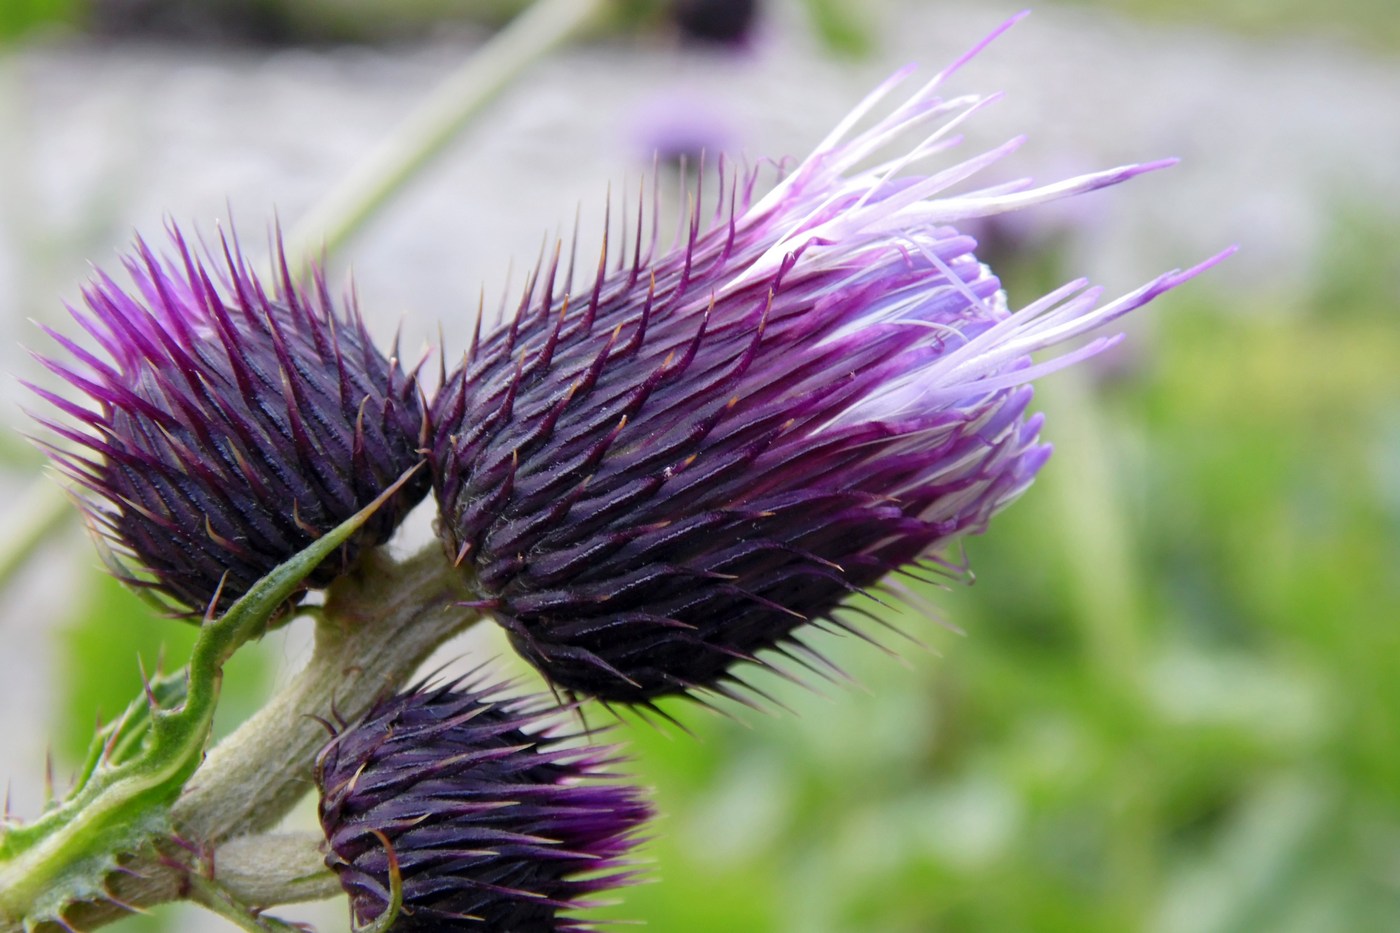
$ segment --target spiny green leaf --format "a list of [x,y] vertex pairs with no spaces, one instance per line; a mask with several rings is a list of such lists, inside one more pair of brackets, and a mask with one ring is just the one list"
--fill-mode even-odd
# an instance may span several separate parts
[[[188,671],[186,694],[178,707],[148,709],[149,725],[134,755],[117,761],[99,760],[81,786],[60,805],[30,825],[0,828],[0,916],[24,919],[51,916],[73,900],[87,898],[100,888],[117,855],[134,851],[168,831],[169,808],[202,760],[220,690],[223,663],[247,640],[263,631],[269,619],[281,610],[306,576],[345,542],[416,470],[410,470],[371,504],[272,571],[219,618],[206,621],[194,647]],[[128,738],[117,733],[125,753]],[[135,703],[146,703],[144,694]]]

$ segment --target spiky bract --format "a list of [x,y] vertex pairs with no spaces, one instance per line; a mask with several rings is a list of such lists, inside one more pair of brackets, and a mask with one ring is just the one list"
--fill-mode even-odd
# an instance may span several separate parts
[[[132,581],[151,585],[180,611],[192,614],[225,609],[265,574],[374,500],[419,461],[427,423],[416,376],[376,349],[353,305],[339,315],[319,273],[309,289],[294,284],[280,253],[277,286],[269,292],[251,271],[236,242],[222,237],[218,253],[197,254],[172,225],[173,258],[162,259],[141,239],[124,265],[135,288],[124,289],[102,271],[84,293],[87,308],[69,310],[107,358],[52,330],[69,359],[40,361],[89,397],[84,404],[40,388],[33,389],[77,423],[39,419],[70,444],[46,443],[61,468],[80,485],[93,525],[144,571]],[[308,586],[324,586],[341,573],[362,548],[383,542],[429,487],[423,470],[382,506],[352,540],[310,576]]]
[[[1024,181],[950,194],[949,189],[1014,149],[1018,140],[927,176],[908,167],[956,142],[951,130],[991,98],[935,96],[950,67],[864,132],[851,129],[899,78],[878,90],[765,196],[754,199],[755,176],[723,184],[716,221],[703,225],[697,208],[676,247],[659,255],[638,241],[614,261],[606,247],[595,279],[576,292],[570,273],[557,282],[558,254],[532,279],[516,314],[471,349],[434,401],[432,462],[443,537],[516,647],[557,686],[610,700],[645,702],[661,694],[732,690],[734,665],[768,649],[809,655],[800,627],[829,620],[847,596],[871,586],[891,571],[937,555],[959,535],[973,533],[1026,488],[1050,452],[1036,440],[1041,419],[1026,414],[1032,379],[1092,354],[1114,338],[1101,338],[1038,364],[1028,354],[1084,335],[1204,269],[1169,273],[1110,303],[1098,305],[1099,290],[1076,281],[1011,314],[995,277],[952,223],[1111,185],[1168,163],[1125,166],[1040,187]],[[870,165],[873,155],[916,128],[925,135],[889,161]]]
[[319,754],[316,765],[321,821],[329,844],[327,863],[339,876],[359,924],[377,918],[391,902],[391,871],[397,871],[402,885],[402,908],[393,931],[483,930],[534,933],[588,930],[592,925],[569,915],[596,893],[632,880],[622,861],[651,812],[640,790],[612,779],[607,769],[618,761],[612,748],[583,745],[555,728],[561,711],[543,698],[499,698],[501,687],[455,683],[428,688],[421,685],[376,704],[364,718],[339,732]]

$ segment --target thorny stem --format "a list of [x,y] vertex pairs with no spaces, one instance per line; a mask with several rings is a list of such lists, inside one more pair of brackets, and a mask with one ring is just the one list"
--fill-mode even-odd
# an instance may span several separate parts
[[[459,569],[453,568],[436,543],[401,564],[380,551],[366,555],[352,574],[338,581],[329,591],[322,621],[317,621],[316,644],[307,666],[259,711],[211,751],[171,811],[177,835],[199,851],[214,852],[214,882],[220,882],[218,851],[222,844],[263,831],[275,824],[311,789],[311,762],[327,735],[319,719],[352,718],[364,712],[377,697],[404,684],[439,645],[477,620],[476,611],[457,605],[471,598]],[[188,895],[189,870],[145,855],[111,878],[110,891],[118,901],[142,908]],[[73,909],[67,918],[75,928],[87,930],[120,918],[126,912],[112,903],[91,903]],[[264,905],[302,899],[325,887],[307,886],[303,872],[259,892]],[[15,933],[19,926],[0,926],[0,933]]]
[[475,619],[475,612],[455,605],[473,598],[436,543],[400,565],[382,553],[369,554],[354,574],[337,582],[329,593],[311,662],[289,685],[210,753],[171,812],[178,834],[214,846],[237,834],[263,831],[276,824],[309,789],[312,758],[328,737],[321,721],[359,717],[376,698],[402,684],[440,643]]
[[196,874],[189,877],[190,899],[249,933],[299,933],[297,928],[274,917],[263,916],[228,892],[225,888]]
[[139,851],[153,834],[164,834],[171,806],[201,764],[219,697],[225,661],[252,637],[263,631],[268,619],[287,601],[312,569],[346,541],[412,475],[411,469],[374,501],[265,575],[221,616],[205,620],[190,655],[182,699],[172,708],[161,708],[150,684],[136,704],[144,706],[145,733],[139,754],[108,761],[104,767],[91,770],[65,800],[28,824],[5,827],[0,836],[0,917],[23,918],[31,924],[59,916],[69,900],[92,896],[94,879],[107,872],[110,860],[116,853]]

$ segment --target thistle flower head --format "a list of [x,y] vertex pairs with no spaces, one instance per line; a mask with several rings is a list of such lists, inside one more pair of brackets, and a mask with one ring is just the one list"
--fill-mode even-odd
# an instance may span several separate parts
[[[531,280],[516,314],[471,349],[434,401],[432,463],[444,539],[517,649],[559,687],[612,700],[643,701],[668,693],[732,692],[735,665],[768,650],[808,655],[802,627],[831,621],[844,600],[900,567],[937,557],[957,536],[983,531],[991,517],[1024,491],[1051,452],[1038,439],[1041,418],[1027,414],[1031,380],[1094,354],[1115,338],[1101,337],[1035,363],[1030,355],[1100,328],[1213,264],[1165,274],[1119,299],[1100,304],[1100,290],[1075,281],[1014,312],[958,222],[1109,186],[1169,163],[1130,165],[1036,187],[1028,181],[973,188],[963,183],[1016,148],[1019,140],[924,175],[917,166],[957,143],[956,128],[993,98],[938,96],[941,83],[981,45],[863,130],[854,130],[905,75],[884,84],[761,198],[754,174],[722,184],[721,212],[706,226],[695,209],[675,248],[659,253],[640,235],[617,256],[605,247],[596,275],[576,292],[571,274],[557,280],[558,254]],[[878,158],[911,132],[921,134],[911,146]]]
[[[172,225],[173,259],[161,259],[143,240],[123,263],[134,286],[126,290],[101,271],[84,293],[86,310],[68,309],[101,353],[49,329],[67,357],[40,361],[87,397],[83,403],[35,386],[33,390],[68,417],[38,419],[62,439],[46,445],[56,462],[80,487],[93,526],[146,572],[140,579],[187,613],[226,609],[261,577],[374,500],[420,460],[426,422],[416,378],[376,349],[354,307],[339,315],[319,273],[309,290],[294,285],[282,256],[277,287],[269,292],[253,274],[235,242],[223,237],[219,257],[199,256]],[[314,571],[307,584],[322,587],[340,573],[361,548],[383,542],[429,486],[426,472],[407,481],[340,552]]]
[[358,924],[373,920],[391,905],[394,872],[401,886],[401,911],[391,927],[394,931],[482,930],[539,933],[590,930],[590,923],[570,917],[568,912],[588,905],[591,895],[632,879],[622,862],[651,811],[639,790],[611,779],[607,769],[618,761],[612,748],[576,745],[575,738],[550,727],[561,712],[544,699],[498,698],[502,687],[464,686],[459,682],[430,688],[420,685],[377,704],[361,720],[339,732],[318,755],[315,773],[320,795],[319,813],[329,846],[326,862],[339,876]]

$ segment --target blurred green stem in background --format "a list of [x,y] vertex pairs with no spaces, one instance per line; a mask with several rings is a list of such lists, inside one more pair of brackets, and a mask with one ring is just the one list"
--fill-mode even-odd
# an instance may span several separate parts
[[48,537],[64,526],[76,511],[65,488],[45,472],[30,481],[16,499],[17,505],[10,508],[3,519],[7,533],[0,542],[0,588],[5,587],[16,572]]
[[1050,487],[1069,547],[1061,552],[1071,598],[1080,611],[1079,619],[1090,662],[1108,685],[1129,699],[1140,690],[1139,674],[1143,660],[1143,608],[1140,591],[1137,550],[1124,513],[1121,491],[1117,487],[1115,467],[1100,408],[1089,381],[1090,373],[1070,369],[1037,387],[1037,400],[1054,432],[1056,469],[1043,478]]
[[363,160],[292,229],[287,242],[288,258],[294,267],[336,250],[394,195],[423,170],[479,114],[529,66],[599,19],[611,0],[540,0],[517,17],[446,80],[374,151]]
[[[601,18],[613,0],[539,0],[507,25],[446,80],[386,138],[384,143],[358,164],[299,221],[288,236],[286,248],[290,268],[301,269],[314,259],[322,260],[337,251],[395,195],[424,170],[485,108],[536,62]],[[0,544],[0,589],[6,586],[14,574],[52,533],[65,526],[69,516],[76,512],[63,488],[46,474],[30,484],[15,507],[4,516],[3,526],[11,531]]]
[[[1146,657],[1145,612],[1140,561],[1116,478],[1118,473],[1101,406],[1092,389],[1090,371],[1070,368],[1037,387],[1037,401],[1053,431],[1056,448],[1053,467],[1042,475],[1064,546],[1056,550],[1069,604],[1075,607],[1089,681],[1098,685],[1102,704],[1115,706],[1123,715],[1104,717],[1109,722],[1140,723],[1145,715]],[[1113,876],[1106,881],[1126,926],[1139,929],[1144,921],[1139,908],[1151,902],[1151,879],[1157,875],[1153,852],[1156,831],[1148,776],[1153,764],[1140,744],[1118,759],[1104,785],[1119,790],[1119,799],[1108,801],[1116,814],[1108,847]]]

